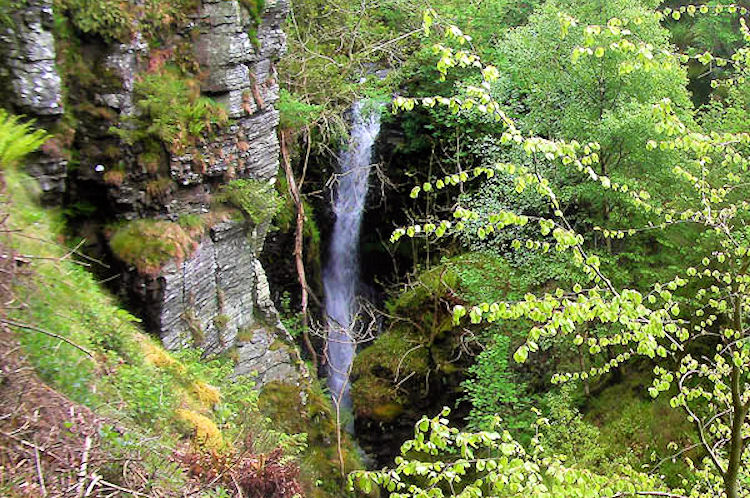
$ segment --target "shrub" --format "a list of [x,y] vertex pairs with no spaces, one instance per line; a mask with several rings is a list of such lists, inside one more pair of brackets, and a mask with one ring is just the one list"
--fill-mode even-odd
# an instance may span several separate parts
[[113,382],[124,399],[128,406],[128,412],[137,423],[147,425],[166,424],[179,401],[174,389],[169,388],[169,377],[165,372],[154,367],[130,365],[123,365],[117,371],[117,375]]
[[257,33],[258,27],[262,21],[262,14],[265,8],[265,0],[239,0],[240,5],[246,9],[253,23],[248,29],[248,33],[253,44],[257,47],[258,45]]
[[67,14],[77,30],[86,34],[99,36],[106,41],[114,41],[127,42],[134,31],[135,23],[137,18],[139,29],[148,40],[163,35],[168,27],[177,23],[184,22],[188,13],[197,9],[197,2],[193,0],[148,0],[141,2],[130,2],[118,0],[55,0],[54,4],[56,11]]
[[162,158],[160,152],[148,151],[138,156],[138,163],[142,168],[144,170],[152,174],[156,173],[158,171],[159,167],[162,162]]
[[125,179],[126,174],[124,171],[117,169],[113,169],[105,172],[103,176],[103,179],[106,184],[112,186],[117,187],[121,186]]
[[214,319],[214,325],[220,330],[225,330],[229,323],[230,319],[229,315],[223,314],[218,314]]
[[151,199],[162,199],[171,192],[173,184],[172,179],[164,177],[160,177],[149,181],[146,185],[146,192]]
[[165,264],[171,260],[183,260],[193,252],[197,245],[195,241],[189,237],[179,224],[165,221],[142,219],[129,222],[117,229],[110,239],[110,247],[117,258],[136,267],[141,274],[155,276]]
[[97,35],[108,41],[116,40],[125,42],[132,33],[135,18],[134,11],[130,8],[130,3],[117,0],[55,0],[54,5],[59,12],[66,12],[77,30],[83,33]]

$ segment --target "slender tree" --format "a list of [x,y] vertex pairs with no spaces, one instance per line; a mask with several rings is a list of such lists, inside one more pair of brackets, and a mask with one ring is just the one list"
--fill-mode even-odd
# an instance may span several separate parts
[[[682,117],[678,106],[667,96],[650,104],[649,115],[659,133],[641,142],[646,155],[672,150],[681,152],[668,175],[679,194],[668,200],[651,193],[647,181],[631,186],[626,179],[614,179],[601,173],[602,147],[597,141],[555,140],[522,131],[489,91],[500,73],[464,48],[469,40],[457,27],[445,29],[450,42],[437,46],[438,69],[444,74],[454,67],[476,67],[481,71],[482,83],[467,87],[461,97],[396,98],[395,107],[402,110],[443,105],[457,113],[474,109],[494,118],[502,128],[501,142],[523,148],[527,154],[581,172],[606,196],[616,197],[649,221],[642,226],[605,226],[596,228],[607,239],[623,239],[642,232],[666,232],[689,229],[696,266],[688,261],[667,279],[631,287],[618,285],[582,233],[578,233],[566,214],[555,185],[538,170],[510,163],[477,168],[470,175],[478,179],[501,174],[511,177],[519,193],[532,188],[549,204],[549,215],[530,216],[509,211],[494,212],[476,231],[480,238],[509,226],[538,225],[540,237],[514,241],[515,248],[566,253],[587,277],[588,283],[539,295],[528,294],[518,301],[478,303],[472,307],[454,306],[455,323],[468,319],[473,323],[524,318],[534,323],[524,343],[515,352],[514,359],[522,364],[547,338],[564,338],[596,355],[607,347],[612,353],[607,362],[591,366],[588,370],[556,373],[552,382],[583,380],[603,374],[635,357],[645,357],[655,365],[650,395],[668,394],[672,408],[683,410],[694,427],[707,458],[694,468],[699,481],[689,496],[747,496],[747,484],[750,394],[750,243],[748,194],[750,139],[745,120],[737,122],[736,115],[743,112],[750,66],[750,50],[746,45],[726,60],[705,53],[692,56],[702,62],[733,66],[733,76],[723,82],[735,96],[713,121],[706,120],[702,127]],[[645,20],[613,18],[600,25],[581,25],[576,18],[561,12],[558,17],[563,38],[576,30],[586,34],[572,50],[571,66],[588,58],[604,58],[609,52],[618,55],[618,71],[626,74],[655,72],[676,58],[687,58],[638,38],[636,26]],[[435,456],[458,445],[462,460],[452,462],[452,473],[442,478],[443,467],[421,472],[397,462],[396,474],[369,474],[369,481],[402,493],[395,496],[444,496],[430,491],[437,488],[399,486],[399,477],[410,472],[444,483],[453,491],[456,482],[475,461],[461,446],[467,441],[482,442],[503,438],[499,435],[464,435],[428,421],[414,433],[419,444],[426,443],[424,433],[431,427],[430,445],[419,450]],[[392,238],[424,236],[437,237],[466,229],[467,222],[478,219],[478,214],[458,204],[451,219],[397,229]],[[683,15],[738,13],[745,17],[749,12],[736,6],[691,5],[647,14],[657,19],[679,19]],[[458,183],[470,177],[466,172],[413,188],[412,196]],[[616,492],[612,495],[687,496],[686,491],[667,492],[642,488]],[[522,485],[534,483],[534,469],[530,467],[526,476],[514,478],[510,468],[502,479],[521,480],[510,494],[523,492]],[[483,483],[464,487],[461,496],[478,496]],[[590,323],[604,330],[599,336],[583,336]],[[548,487],[534,487],[529,495],[550,496]],[[743,17],[739,22],[747,43],[750,35]],[[431,29],[432,18],[426,14],[425,29]]]

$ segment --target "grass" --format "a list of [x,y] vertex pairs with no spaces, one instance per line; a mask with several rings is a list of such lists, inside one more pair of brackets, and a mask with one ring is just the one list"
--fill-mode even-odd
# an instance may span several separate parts
[[[24,306],[5,310],[9,319],[54,333],[92,353],[93,358],[66,342],[28,328],[13,329],[26,356],[44,381],[73,400],[92,408],[105,420],[116,420],[109,431],[104,425],[100,432],[101,444],[112,460],[102,465],[101,472],[111,479],[120,478],[126,470],[122,465],[136,450],[154,488],[168,486],[176,495],[187,483],[186,472],[170,460],[172,454],[188,447],[195,451],[232,452],[252,431],[254,439],[264,439],[268,448],[278,446],[283,435],[269,428],[257,405],[258,395],[250,378],[232,378],[233,364],[227,359],[206,359],[196,349],[169,354],[158,342],[140,332],[137,319],[122,309],[106,294],[83,266],[76,264],[65,246],[60,244],[63,225],[61,213],[42,209],[35,203],[36,181],[10,168],[4,175],[6,187],[3,201],[13,203],[6,224],[14,231],[13,249],[31,261],[25,275],[18,277],[14,286],[15,302]],[[64,424],[64,420],[50,422]]]

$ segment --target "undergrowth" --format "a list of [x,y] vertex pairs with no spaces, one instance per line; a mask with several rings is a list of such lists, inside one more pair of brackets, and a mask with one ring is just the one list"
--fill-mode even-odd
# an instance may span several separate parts
[[[213,454],[244,462],[284,445],[290,449],[289,436],[272,429],[268,420],[258,411],[258,393],[251,378],[232,378],[233,363],[227,358],[206,359],[196,350],[169,353],[139,330],[137,319],[117,306],[101,289],[92,276],[59,241],[62,227],[62,214],[41,209],[35,202],[36,182],[12,169],[6,169],[4,175],[6,186],[5,202],[12,202],[8,225],[14,232],[14,249],[31,261],[29,273],[14,286],[16,300],[23,305],[7,310],[8,319],[30,326],[14,328],[25,353],[44,381],[76,401],[90,407],[113,423],[100,428],[100,442],[112,459],[98,470],[111,482],[124,472],[123,463],[137,451],[155,489],[184,489],[201,476],[191,475],[186,466],[176,464],[170,455],[179,448],[192,454]],[[279,463],[278,472],[288,472]],[[212,488],[219,489],[221,483],[214,482]],[[251,433],[253,445],[246,446]],[[188,447],[181,444],[184,440],[191,441]]]
[[146,74],[134,84],[134,90],[136,105],[140,112],[126,120],[125,126],[110,129],[128,143],[158,141],[174,154],[183,153],[188,147],[196,145],[203,137],[203,133],[209,133],[217,126],[222,126],[228,122],[228,116],[225,108],[208,97],[201,96],[199,81],[184,75],[175,67],[165,66],[160,71]]
[[127,2],[116,0],[54,0],[55,10],[66,14],[71,20],[76,29],[83,34],[97,36],[106,41],[127,42],[134,33],[137,27],[149,40],[161,36],[171,27],[176,24],[185,22],[187,14],[197,9],[199,3],[195,0],[149,0],[142,2]]

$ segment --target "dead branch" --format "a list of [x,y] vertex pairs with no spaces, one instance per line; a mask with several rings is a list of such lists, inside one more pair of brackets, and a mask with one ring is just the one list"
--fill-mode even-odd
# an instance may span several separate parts
[[296,270],[301,290],[302,334],[305,345],[311,357],[314,369],[317,370],[318,364],[318,356],[312,343],[308,332],[309,326],[308,303],[308,288],[304,264],[303,249],[303,234],[305,214],[304,207],[299,190],[298,190],[292,169],[289,155],[287,142],[289,138],[289,131],[282,131],[280,140],[283,164],[287,179],[288,190],[296,208],[295,240],[294,253]]

